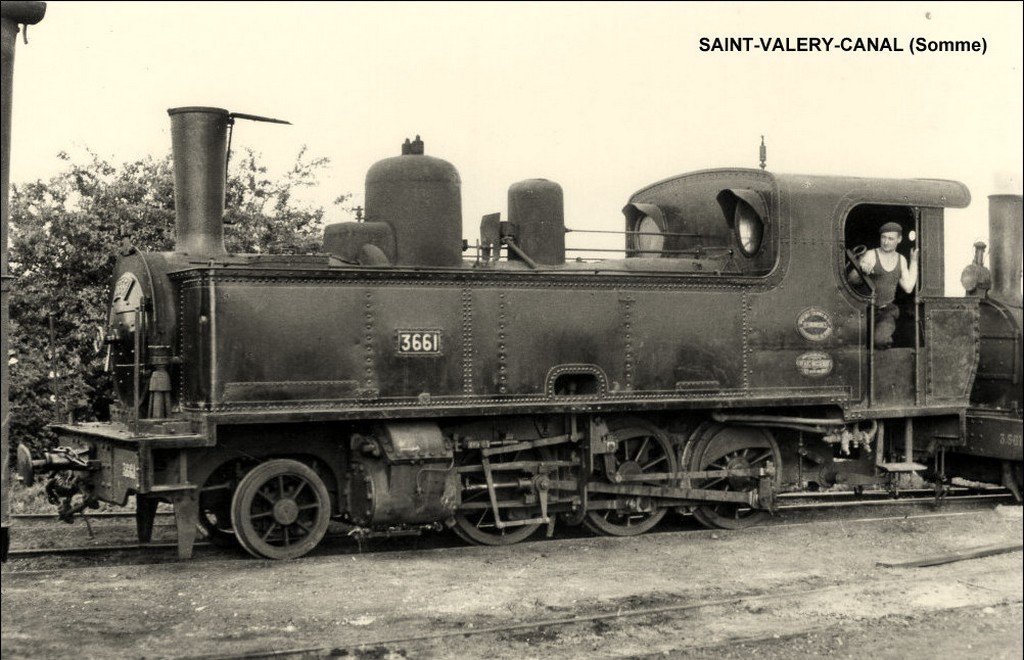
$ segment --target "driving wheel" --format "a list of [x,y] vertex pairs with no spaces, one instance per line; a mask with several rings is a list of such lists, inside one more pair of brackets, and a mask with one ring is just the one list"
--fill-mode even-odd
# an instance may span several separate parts
[[[730,469],[754,469],[766,467],[770,461],[777,471],[774,478],[778,483],[781,460],[779,448],[770,433],[762,429],[738,426],[712,426],[687,448],[689,470],[695,471],[708,471]],[[740,529],[764,522],[768,515],[766,511],[753,509],[745,504],[728,502],[697,506],[693,508],[693,516],[706,527],[730,529]],[[692,484],[695,488],[747,493],[757,489],[757,479],[752,477],[733,476],[694,480]]]
[[300,557],[314,548],[323,538],[328,528],[331,506],[329,494],[323,481],[315,471],[303,463],[288,459],[273,459],[259,465],[250,471],[241,479],[232,499],[231,508],[231,522],[238,541],[247,551],[256,556],[274,559],[290,559]]
[[[597,477],[603,477],[611,482],[632,485],[662,485],[666,482],[647,482],[635,480],[638,475],[675,472],[677,464],[672,446],[666,434],[652,424],[638,419],[621,419],[609,421],[609,429],[614,434],[617,444],[614,454],[601,467],[600,456],[595,457]],[[651,529],[661,521],[668,509],[659,508],[653,498],[637,496],[620,496],[615,499],[616,508],[598,509],[587,512],[584,522],[588,528],[597,533],[615,536],[629,536],[641,534]],[[629,481],[619,481],[616,477],[631,477]]]
[[[501,528],[497,527],[479,452],[474,451],[466,454],[460,465],[461,505],[455,516],[454,532],[466,542],[481,545],[511,545],[527,539],[541,527],[541,523],[531,523]],[[492,471],[496,497],[499,502],[518,503],[524,500],[524,495],[533,489],[533,482],[537,475],[527,468],[510,470],[500,469],[501,464],[540,461],[541,453],[531,450],[492,456],[489,463],[499,468]],[[528,507],[500,508],[501,519],[505,521],[522,520],[541,516],[539,506]]]

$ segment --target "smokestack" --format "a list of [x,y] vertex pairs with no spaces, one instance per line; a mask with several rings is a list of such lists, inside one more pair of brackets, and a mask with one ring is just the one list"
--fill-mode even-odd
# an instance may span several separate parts
[[1022,307],[1022,240],[1024,233],[1022,226],[1022,196],[1013,194],[989,195],[989,222],[990,266],[992,274],[992,287],[989,295],[1005,303],[1018,307]]
[[225,254],[223,235],[223,219],[225,204],[227,137],[230,116],[227,110],[207,107],[182,107],[170,109],[175,187],[176,227],[175,251],[206,257]]

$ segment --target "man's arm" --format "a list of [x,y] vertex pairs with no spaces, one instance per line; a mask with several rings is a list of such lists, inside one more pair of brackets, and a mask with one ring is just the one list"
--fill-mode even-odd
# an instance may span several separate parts
[[909,264],[901,254],[899,258],[903,261],[900,281],[900,285],[906,293],[913,293],[918,277],[918,249],[916,247],[911,248]]
[[[858,261],[860,268],[865,274],[869,274],[874,267],[875,258],[873,249],[862,254]],[[850,283],[856,286],[863,283],[863,279],[857,269],[851,269],[848,274],[847,278]]]
[[867,250],[860,258],[860,265],[865,274],[870,274],[874,268],[876,261],[875,250]]

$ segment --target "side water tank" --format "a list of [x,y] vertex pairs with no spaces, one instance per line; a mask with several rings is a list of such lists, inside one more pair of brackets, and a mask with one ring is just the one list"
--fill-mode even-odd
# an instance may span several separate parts
[[423,143],[418,136],[415,141],[406,141],[402,148],[402,155],[377,162],[367,172],[365,188],[366,218],[368,222],[384,222],[391,226],[395,242],[395,264],[402,266],[434,266],[451,267],[462,265],[461,181],[456,168],[444,160],[424,155]]
[[[560,184],[540,178],[525,180],[512,184],[508,191],[508,212],[510,224],[514,225],[516,242],[525,254],[539,264],[546,265],[560,265],[565,263],[565,231],[563,193]],[[510,252],[509,258],[514,260],[518,258],[515,254]]]

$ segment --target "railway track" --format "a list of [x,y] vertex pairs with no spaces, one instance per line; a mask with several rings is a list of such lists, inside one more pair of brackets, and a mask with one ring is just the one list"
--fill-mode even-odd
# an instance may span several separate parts
[[[85,516],[91,520],[121,520],[134,519],[135,515],[135,511],[105,511],[85,514]],[[42,521],[51,522],[59,520],[56,514],[50,513],[34,513],[32,514],[12,514],[10,519],[24,521]],[[155,515],[159,518],[168,518],[173,517],[173,511],[160,511]]]
[[[784,495],[778,509],[782,512],[824,511],[860,507],[886,506],[893,507],[915,507],[935,505],[934,491],[929,489],[917,489],[910,491],[900,491],[898,498],[887,492],[874,492],[857,495],[853,493],[801,494]],[[10,559],[23,559],[43,557],[54,557],[97,556],[106,554],[123,553],[139,555],[168,555],[168,560],[172,560],[177,545],[173,543],[152,543],[146,544],[131,543],[127,544],[13,549],[9,552]],[[992,488],[979,493],[977,489],[958,489],[943,499],[942,503],[1013,503],[1013,496],[1008,490]],[[104,522],[133,520],[134,512],[101,512],[87,516]],[[968,514],[974,512],[934,513],[919,515],[903,515],[856,519],[865,522],[877,520],[917,518]],[[43,514],[14,514],[12,519],[28,521],[53,520],[54,516]],[[796,522],[781,522],[776,519],[766,524],[776,526],[815,524],[822,521]],[[671,530],[671,533],[690,534],[714,532],[702,527],[698,529]],[[348,534],[329,534],[327,540],[341,540],[349,538]],[[211,543],[199,541],[195,547],[202,548],[210,547]],[[171,513],[161,512],[157,514],[169,517]]]
[[[289,566],[201,552],[199,561],[219,561],[183,574],[171,565],[109,571],[107,563],[70,575],[64,571],[25,575],[4,573],[5,586],[21,600],[11,600],[36,612],[69,596],[74,603],[102,597],[85,612],[75,609],[73,626],[61,630],[69,641],[99,620],[124,618],[124,601],[143,602],[154,595],[186,591],[180,606],[166,609],[154,620],[193,621],[197,639],[163,646],[160,655],[239,654],[207,657],[449,657],[485,657],[484,649],[500,648],[523,657],[593,654],[637,656],[638,650],[650,651],[653,658],[664,648],[740,657],[735,645],[800,635],[847,624],[856,629],[903,625],[902,612],[916,616],[923,610],[909,603],[933,602],[936,589],[970,591],[978,608],[1020,598],[1019,583],[1005,579],[1008,561],[963,562],[954,569],[907,570],[875,568],[874,559],[897,559],[927,555],[934,530],[989,529],[997,518],[990,509],[940,513],[907,507],[886,511],[840,509],[827,521],[802,513],[785,518],[808,520],[803,531],[778,533],[771,528],[794,525],[788,522],[745,533],[726,532],[728,545],[707,542],[715,530],[701,530],[686,538],[672,528],[693,524],[666,525],[667,538],[626,541],[580,535],[548,544],[541,541],[522,549],[535,584],[523,593],[499,601],[495,609],[484,595],[471,609],[462,609],[463,589],[447,590],[436,611],[430,605],[449,580],[418,582],[418,572],[403,573],[401,567],[417,555],[408,545],[399,557],[370,557],[354,562],[333,552],[315,554]],[[587,573],[612,561],[626,565],[647,547],[659,561],[693,559],[661,588],[596,589],[551,600],[544,596],[548,575],[570,576],[575,569]],[[732,572],[727,565],[720,575],[697,578],[704,563],[747,542],[767,548],[794,547],[793,540],[809,540],[814,560],[807,567],[792,561],[777,572],[736,580],[721,580]],[[293,633],[284,633],[284,621],[270,604],[293,598],[317,601],[317,590],[335,593],[343,578],[324,584],[322,576],[350,570],[369,575],[352,585],[352,599],[372,597],[379,579],[384,601],[375,605],[344,605],[346,596],[323,601],[326,617],[309,605]],[[506,564],[490,562],[486,549],[448,548],[430,551],[428,563],[465,564],[468,578],[487,586],[490,572],[505,570]],[[888,521],[909,520],[917,542],[897,550],[865,541],[901,534]],[[832,572],[832,552],[840,552],[849,537],[860,554],[846,558],[854,565]],[[247,597],[231,602],[243,585],[254,589],[250,618],[234,620],[233,613],[247,607]],[[181,586],[185,577],[211,583],[200,600]],[[288,574],[300,582],[285,596],[274,585]],[[135,631],[138,640],[150,640],[162,623]],[[412,618],[391,607],[408,597]],[[497,583],[495,594],[529,579]],[[998,565],[1000,580],[978,576]],[[584,562],[579,568],[558,568],[575,557]],[[736,564],[757,572],[758,567],[741,558]],[[853,614],[864,614],[864,624],[852,624]],[[903,593],[904,584],[918,584],[917,591]],[[937,525],[912,522],[924,518],[936,518]],[[885,602],[877,598],[880,589],[893,596]],[[53,580],[68,580],[68,593]],[[44,596],[35,599],[37,577]],[[405,581],[420,585],[409,593]],[[688,582],[688,572],[693,572],[697,583]],[[859,585],[845,593],[841,585]],[[112,579],[118,587],[103,586]],[[636,546],[623,552],[613,548]]]
[[[900,501],[930,500],[934,498],[934,490],[921,488],[896,491],[868,491],[858,494],[852,491],[813,493],[784,493],[779,496],[784,503],[778,508],[790,509],[834,503],[838,506],[850,506],[872,502],[889,503]],[[1007,489],[996,487],[974,488],[959,487],[947,489],[947,499],[984,498],[1000,498],[1011,494]],[[94,521],[126,520],[134,519],[135,513],[132,509],[123,511],[102,511],[86,513],[82,516]],[[15,513],[10,516],[11,519],[26,522],[42,521],[51,522],[59,520],[55,513]],[[168,510],[155,513],[158,519],[173,518],[173,511]]]
[[[832,594],[841,595],[846,591],[860,586],[860,581],[848,581],[815,588],[804,586],[786,591],[769,590],[764,592],[739,594],[713,600],[690,601],[651,607],[622,608],[572,616],[545,618],[470,629],[462,627],[416,635],[406,635],[374,639],[364,642],[322,646],[310,646],[235,654],[223,654],[191,656],[191,660],[254,660],[262,658],[360,656],[359,653],[371,653],[376,657],[383,657],[389,649],[399,648],[408,652],[408,647],[473,637],[506,635],[528,631],[544,631],[552,629],[645,618],[686,615],[702,611],[726,608],[754,608],[768,604],[776,606],[783,601],[805,600]],[[731,637],[706,643],[698,641],[673,650],[678,651],[707,651],[748,643],[779,639],[781,635],[774,634],[767,636]],[[887,577],[887,585],[892,588],[921,586],[922,580],[918,577]],[[830,622],[824,625],[813,625],[787,633],[785,637],[794,637],[835,629],[836,623]],[[1007,590],[1002,604],[1013,605],[1023,602],[1012,590]],[[991,576],[999,571],[974,571],[972,577]],[[964,606],[940,608],[939,612],[964,609]]]

